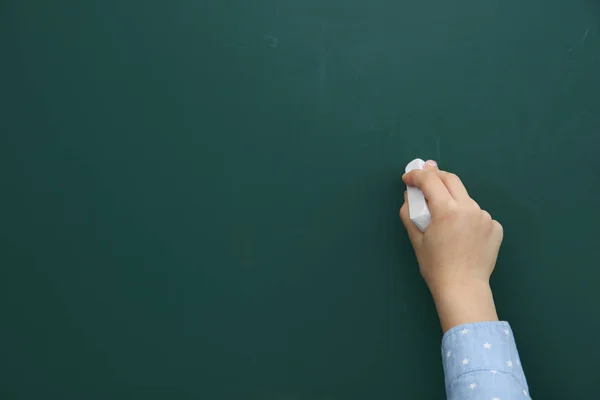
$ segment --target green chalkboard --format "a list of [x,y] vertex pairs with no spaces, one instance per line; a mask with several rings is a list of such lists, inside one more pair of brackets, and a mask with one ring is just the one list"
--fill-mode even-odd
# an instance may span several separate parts
[[505,240],[492,283],[500,316],[512,323],[534,399],[589,399],[598,397],[600,275],[598,249],[600,229],[600,3],[595,0],[388,1],[280,0],[68,1],[3,0],[0,4],[0,325],[0,396],[4,399],[259,399],[264,400],[443,399],[444,391],[439,347],[441,335],[435,311],[397,214],[404,189],[399,178],[408,160],[429,157],[460,175],[474,198],[505,226]]

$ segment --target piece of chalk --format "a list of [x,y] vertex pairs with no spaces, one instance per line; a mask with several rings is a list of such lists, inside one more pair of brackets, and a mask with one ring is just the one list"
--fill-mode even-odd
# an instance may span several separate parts
[[[411,220],[418,228],[423,233],[431,221],[431,216],[429,208],[422,191],[416,187],[410,186],[407,185],[407,193],[409,209],[409,216]],[[405,169],[405,172],[409,172],[416,169],[423,169],[425,162],[421,159],[415,159],[408,164]]]

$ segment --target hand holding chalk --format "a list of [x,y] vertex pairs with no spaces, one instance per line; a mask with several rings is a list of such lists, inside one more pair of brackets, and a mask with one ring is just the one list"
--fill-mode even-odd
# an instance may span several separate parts
[[498,320],[489,283],[503,237],[503,230],[500,224],[496,221],[471,198],[461,180],[454,174],[439,170],[435,162],[416,159],[408,165],[402,179],[407,186],[405,202],[400,211],[400,216],[407,230],[419,264],[420,271],[428,286],[434,299],[443,330],[445,331],[460,324],[484,321],[493,321]]

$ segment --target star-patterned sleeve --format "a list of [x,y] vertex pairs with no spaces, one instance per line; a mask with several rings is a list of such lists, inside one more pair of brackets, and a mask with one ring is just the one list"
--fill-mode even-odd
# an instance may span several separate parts
[[466,324],[455,327],[446,332],[442,341],[442,354],[445,377],[445,383],[448,400],[466,400],[471,399],[500,400],[529,399],[529,391],[510,325],[506,322],[482,322],[484,323]]

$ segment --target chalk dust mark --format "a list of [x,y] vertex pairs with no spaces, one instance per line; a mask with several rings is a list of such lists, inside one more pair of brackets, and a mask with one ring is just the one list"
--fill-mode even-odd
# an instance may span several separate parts
[[270,47],[275,48],[276,48],[279,42],[277,38],[269,35],[264,34],[263,37],[263,39]]
[[318,53],[316,69],[316,87],[315,118],[317,122],[317,130],[319,130],[320,120],[321,113],[324,107],[324,101],[328,69],[328,54],[325,37],[325,25],[322,21],[319,26],[319,36]]
[[585,43],[585,41],[587,38],[589,33],[589,29],[586,29],[585,33],[582,39],[582,43]]
[[320,97],[322,95],[326,85],[327,75],[327,60],[328,56],[327,51],[325,39],[325,27],[324,23],[320,23],[320,33],[319,35],[320,39],[318,65],[317,71],[318,75],[319,95]]

